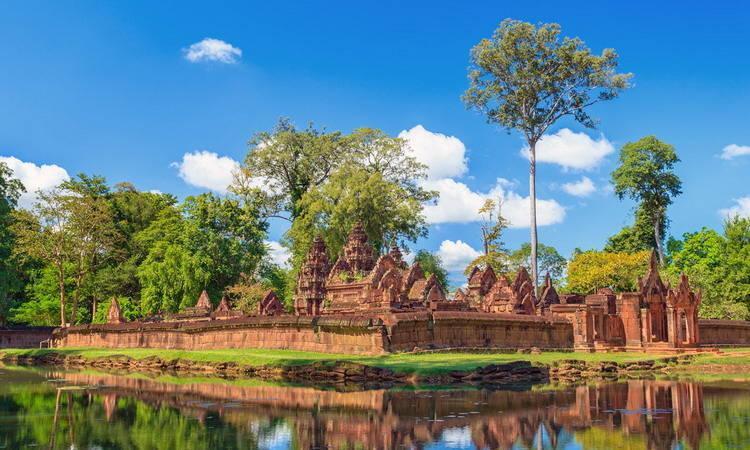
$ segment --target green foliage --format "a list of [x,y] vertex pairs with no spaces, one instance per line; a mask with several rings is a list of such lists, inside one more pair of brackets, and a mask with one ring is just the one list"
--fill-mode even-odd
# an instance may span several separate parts
[[[272,132],[262,132],[255,135],[249,142],[250,149],[240,170],[230,190],[249,203],[259,205],[267,216],[276,216],[284,212],[288,213],[288,220],[293,220],[302,212],[299,203],[304,195],[311,189],[324,183],[332,172],[339,166],[347,152],[347,140],[339,133],[315,129],[311,123],[306,129],[297,129],[290,120],[281,118]],[[262,180],[262,188],[257,185],[257,180]]]
[[567,290],[574,293],[587,294],[594,293],[597,289],[608,287],[618,292],[631,292],[637,289],[637,279],[646,273],[651,252],[645,251],[634,253],[618,253],[591,251],[586,251],[575,254],[567,266]]
[[[665,230],[668,224],[666,213],[667,207],[672,203],[673,198],[681,194],[681,182],[679,178],[674,172],[674,165],[680,161],[673,146],[661,141],[654,136],[647,136],[635,142],[629,142],[622,147],[619,159],[620,163],[618,167],[611,175],[615,193],[620,199],[629,198],[639,203],[638,212],[645,217],[640,217],[641,225],[647,218],[652,230],[654,244],[662,262],[664,262],[664,254],[662,246]],[[636,214],[636,227],[640,218]]]
[[158,312],[174,312],[182,308],[194,305],[202,289],[206,289],[214,300],[218,300],[226,287],[237,282],[241,274],[254,274],[265,251],[263,240],[265,236],[266,224],[260,220],[258,212],[247,205],[241,205],[237,200],[220,198],[211,194],[203,194],[196,197],[188,197],[182,206],[182,212],[172,209],[163,210],[160,217],[135,236],[136,245],[145,251],[146,257],[137,269],[137,275],[141,285],[142,314],[154,314]]
[[[538,251],[539,271],[543,274],[549,274],[552,279],[557,280],[562,277],[566,269],[567,261],[554,247],[542,244],[538,244]],[[531,245],[525,242],[521,247],[510,255],[510,268],[512,272],[516,272],[522,267],[528,268],[530,266],[531,252]]]
[[[30,274],[29,282],[26,286],[27,301],[21,303],[10,311],[14,322],[35,326],[52,326],[59,325],[60,315],[59,283],[57,270],[52,266],[48,265],[40,269],[33,270]],[[66,296],[72,295],[75,284],[72,276],[66,276],[64,287]],[[64,273],[72,274],[73,270],[70,266]],[[71,305],[67,305],[68,313]]]
[[701,289],[704,298],[699,313],[702,318],[733,319],[750,320],[750,218],[732,218],[725,223],[723,235],[706,228],[694,233],[686,233],[681,241],[672,243],[673,251],[670,255],[671,263],[667,272],[675,281],[681,272],[687,274],[693,287]]
[[509,130],[516,130],[523,135],[528,146],[530,163],[531,253],[530,264],[532,278],[537,281],[536,180],[536,144],[554,123],[565,117],[570,117],[587,127],[594,127],[595,121],[586,110],[592,104],[613,99],[629,86],[631,74],[617,74],[618,57],[614,49],[606,49],[597,56],[578,38],[560,38],[561,28],[556,24],[533,24],[506,18],[490,38],[481,40],[471,51],[471,65],[468,74],[470,85],[462,98],[466,105],[483,113],[489,123],[495,123]]
[[470,262],[464,270],[464,274],[468,277],[475,267],[478,267],[483,269],[490,266],[496,274],[509,274],[510,268],[509,256],[507,253],[494,251],[491,251],[487,254],[481,255]]
[[12,295],[20,289],[20,282],[18,273],[11,260],[14,243],[14,237],[11,231],[13,220],[13,213],[20,195],[26,190],[21,182],[13,177],[10,169],[4,162],[0,162],[0,327],[8,322],[8,314],[12,300]]
[[449,286],[447,270],[443,267],[441,258],[437,255],[425,250],[419,250],[415,255],[414,262],[419,264],[427,277],[434,274],[443,287],[447,289]]
[[379,172],[371,172],[364,168],[348,165],[333,174],[326,184],[307,193],[300,202],[302,212],[292,225],[286,236],[292,247],[295,268],[300,264],[316,235],[322,235],[332,257],[339,253],[352,227],[358,221],[362,221],[371,243],[377,252],[383,250],[391,241],[414,241],[418,238],[427,234],[426,223],[422,214],[422,202],[425,197],[416,197],[407,189],[387,179]]
[[517,20],[505,19],[489,39],[484,39],[471,50],[470,86],[462,98],[467,105],[484,113],[489,121],[521,132],[528,140],[536,142],[554,122],[565,116],[570,116],[585,126],[593,128],[595,121],[587,113],[585,108],[596,102],[610,100],[617,97],[621,91],[629,87],[630,74],[616,74],[618,56],[613,49],[605,49],[601,55],[596,55],[578,38],[560,38],[561,28],[556,24],[542,24],[538,26]]
[[[635,210],[635,220],[633,225],[627,226],[617,233],[609,238],[604,248],[605,252],[621,252],[632,253],[649,250],[656,249],[656,245],[654,237],[653,225],[647,211],[640,207]],[[660,225],[660,236],[664,236],[666,232],[666,221],[663,220]]]
[[[140,305],[131,298],[123,297],[117,297],[117,300],[124,318],[129,321],[138,320],[143,316],[140,310]],[[109,309],[111,302],[111,298],[100,304],[96,311],[95,315],[91,323],[107,323]]]

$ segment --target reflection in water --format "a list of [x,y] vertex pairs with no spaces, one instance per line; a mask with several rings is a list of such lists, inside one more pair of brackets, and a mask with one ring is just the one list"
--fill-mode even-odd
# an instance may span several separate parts
[[152,449],[361,448],[376,449],[421,448],[635,449],[708,448],[750,448],[746,421],[750,414],[750,389],[741,384],[708,385],[670,381],[631,381],[565,389],[525,391],[455,390],[376,390],[341,392],[304,387],[283,387],[250,380],[235,381],[118,375],[90,372],[36,371],[0,368],[0,448],[46,447],[51,448],[123,448]]

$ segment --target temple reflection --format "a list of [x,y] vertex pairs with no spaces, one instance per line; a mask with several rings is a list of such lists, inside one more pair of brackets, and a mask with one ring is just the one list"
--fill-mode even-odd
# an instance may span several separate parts
[[225,425],[247,431],[261,423],[283,424],[293,448],[366,448],[371,449],[422,448],[431,443],[458,440],[464,448],[495,449],[523,448],[536,449],[557,449],[579,440],[584,449],[594,430],[611,439],[635,441],[644,449],[699,448],[701,439],[709,430],[704,414],[703,387],[696,383],[673,381],[632,381],[585,386],[569,389],[533,390],[372,390],[344,392],[303,387],[291,387],[223,382],[170,383],[148,378],[92,373],[63,373],[56,374],[72,385],[87,387],[89,394],[102,403],[107,421],[118,420],[118,398],[134,398],[156,408],[172,408],[205,424],[213,416]]

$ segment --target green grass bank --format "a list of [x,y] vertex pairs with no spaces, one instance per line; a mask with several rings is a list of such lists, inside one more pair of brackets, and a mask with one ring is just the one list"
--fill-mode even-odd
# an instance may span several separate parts
[[[668,355],[635,352],[621,353],[543,352],[539,354],[507,353],[430,352],[426,353],[408,353],[368,356],[304,352],[289,350],[234,349],[228,350],[206,350],[196,351],[157,349],[117,349],[66,348],[62,349],[0,349],[0,360],[9,357],[32,357],[55,354],[93,359],[122,356],[139,360],[156,357],[166,361],[178,359],[201,363],[231,363],[251,367],[277,367],[302,366],[322,362],[348,362],[392,370],[398,373],[423,376],[447,374],[453,371],[469,371],[482,367],[519,361],[549,365],[565,360],[576,360],[589,363],[614,362],[619,364],[653,360],[668,357]],[[719,354],[707,353],[693,356],[689,363],[680,365],[680,370],[700,370],[704,372],[740,372],[750,368],[750,348],[725,349]]]

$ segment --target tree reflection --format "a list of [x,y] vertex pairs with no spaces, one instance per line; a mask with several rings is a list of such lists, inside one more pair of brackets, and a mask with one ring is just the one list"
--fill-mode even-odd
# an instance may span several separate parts
[[[737,384],[719,387],[679,381],[630,381],[572,388],[517,391],[472,389],[416,390],[373,390],[342,392],[304,387],[285,387],[250,381],[145,377],[88,372],[29,373],[25,381],[0,390],[0,448],[48,447],[52,449],[96,447],[146,449],[366,448],[371,449],[423,448],[434,442],[454,448],[506,449],[510,448],[561,449],[579,446],[585,449],[648,449],[741,447],[750,443],[747,419],[750,414],[750,391]],[[64,382],[45,382],[45,378],[62,378]]]

